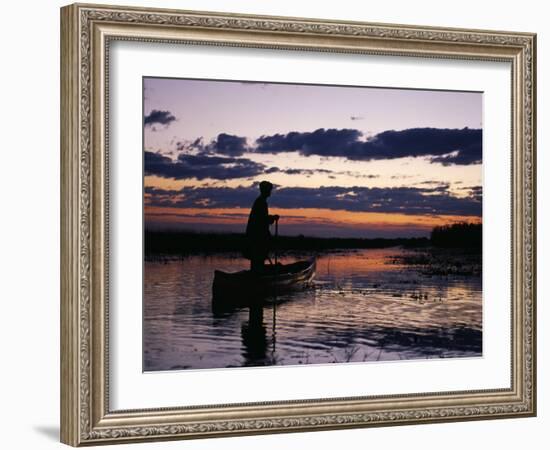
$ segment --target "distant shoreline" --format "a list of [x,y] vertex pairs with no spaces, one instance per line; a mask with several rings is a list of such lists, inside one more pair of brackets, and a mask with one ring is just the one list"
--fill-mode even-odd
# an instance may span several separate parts
[[[482,246],[482,224],[457,223],[448,226],[436,227],[432,230],[430,238],[425,237],[415,238],[334,238],[303,236],[279,236],[273,239],[272,247],[281,252],[292,251],[319,251],[366,249],[379,249],[400,246],[407,248],[422,248],[433,247],[462,249],[481,254]],[[246,247],[247,243],[246,236],[242,233],[223,233],[183,231],[158,231],[146,230],[144,236],[144,253],[146,258],[155,255],[181,255],[204,254],[231,252],[242,252]]]
[[[245,248],[246,238],[244,234],[232,233],[213,233],[161,231],[145,231],[144,242],[145,256],[161,254],[170,255],[203,254],[231,252],[240,252]],[[298,236],[278,236],[274,243],[279,251],[323,251],[343,249],[349,250],[354,249],[366,249],[387,248],[396,246],[415,247],[425,247],[430,245],[430,238],[329,238]]]

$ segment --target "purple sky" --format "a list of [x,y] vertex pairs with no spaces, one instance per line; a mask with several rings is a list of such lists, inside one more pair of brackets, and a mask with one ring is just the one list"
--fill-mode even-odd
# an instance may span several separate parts
[[[314,213],[325,222],[316,223],[316,229],[326,228],[332,235],[339,226],[342,234],[365,235],[370,227],[383,235],[385,224],[401,226],[402,230],[392,228],[392,235],[426,235],[428,229],[439,220],[443,223],[470,217],[479,221],[481,213],[481,163],[482,93],[379,88],[281,84],[154,78],[144,78],[144,127],[146,205],[156,224],[163,224],[163,216],[170,226],[211,229],[233,227],[238,230],[241,224],[220,219],[221,209],[241,208],[246,211],[255,195],[255,183],[267,178],[279,187],[271,199],[271,205],[284,209],[288,216],[294,211],[310,208],[302,222],[296,218],[291,226],[298,232],[308,230],[307,217]],[[336,223],[333,212],[341,207],[354,227]],[[326,196],[322,202],[301,202],[299,195],[308,197],[321,190]],[[159,208],[173,208],[164,213]],[[198,220],[188,220],[193,214]]]

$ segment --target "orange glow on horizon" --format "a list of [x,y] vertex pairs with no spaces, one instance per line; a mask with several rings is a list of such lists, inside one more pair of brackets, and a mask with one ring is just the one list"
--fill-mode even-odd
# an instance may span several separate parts
[[[296,209],[270,208],[270,213],[281,215],[281,224],[304,225],[322,225],[358,229],[403,229],[412,228],[429,230],[436,226],[446,225],[459,222],[481,223],[481,218],[477,216],[437,215],[412,215],[396,213],[370,212],[354,212],[343,210],[317,209],[311,208]],[[225,225],[229,224],[245,226],[250,209],[240,208],[189,208],[155,207],[145,205],[145,220],[155,220],[168,224],[199,224],[204,223]]]

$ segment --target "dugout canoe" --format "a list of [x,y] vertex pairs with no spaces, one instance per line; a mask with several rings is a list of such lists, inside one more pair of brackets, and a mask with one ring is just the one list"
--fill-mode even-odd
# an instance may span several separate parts
[[296,290],[304,289],[310,286],[315,276],[316,268],[315,258],[284,265],[266,266],[265,273],[258,275],[248,270],[231,273],[215,270],[212,292],[214,302],[227,302],[233,304],[246,304],[253,300],[259,300]]

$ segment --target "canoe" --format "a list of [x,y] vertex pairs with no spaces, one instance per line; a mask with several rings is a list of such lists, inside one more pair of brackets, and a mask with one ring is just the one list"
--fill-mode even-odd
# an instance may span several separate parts
[[291,291],[304,289],[310,286],[316,271],[315,258],[284,265],[266,266],[265,273],[258,275],[248,270],[232,273],[216,270],[214,276],[212,290],[214,302],[222,301],[233,304],[247,304],[253,301],[258,301]]

